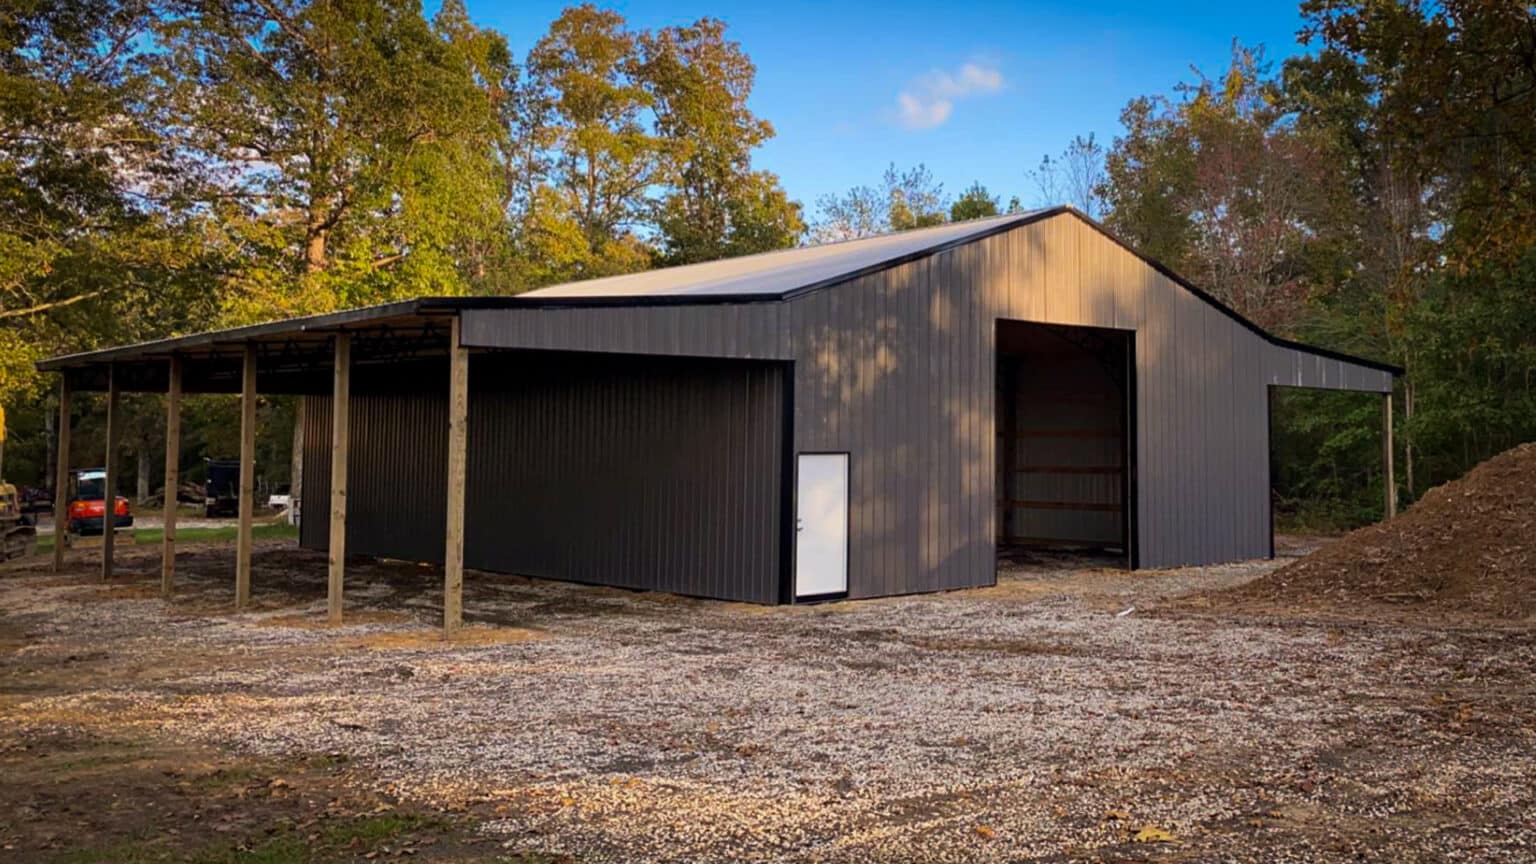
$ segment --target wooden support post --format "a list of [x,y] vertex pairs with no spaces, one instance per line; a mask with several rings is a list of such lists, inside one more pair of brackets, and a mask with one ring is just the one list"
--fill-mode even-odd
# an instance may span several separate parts
[[67,374],[61,374],[59,397],[59,414],[57,426],[56,463],[55,480],[53,493],[54,537],[53,568],[56,573],[63,569],[64,553],[68,543],[68,509],[70,468],[71,406],[71,387]]
[[448,637],[458,630],[462,621],[463,550],[467,452],[468,356],[460,341],[460,318],[451,319],[450,346],[450,365],[449,422],[444,581],[444,637]]
[[350,333],[337,333],[334,348],[332,440],[328,560],[328,621],[334,624],[341,623],[343,615],[343,599],[346,540],[347,487],[349,452],[350,350]]
[[113,575],[115,537],[115,515],[118,477],[116,468],[118,443],[121,424],[119,418],[119,386],[114,367],[108,364],[108,391],[107,398],[103,504],[101,580],[107,582]]
[[1384,394],[1383,405],[1383,432],[1382,441],[1383,447],[1385,514],[1387,519],[1395,518],[1397,511],[1397,492],[1395,482],[1393,426],[1393,394],[1389,391]]
[[169,598],[173,589],[177,508],[177,492],[179,485],[179,452],[181,421],[182,358],[173,354],[169,362],[165,436],[166,440],[164,475],[164,500],[162,545],[161,594]]
[[257,360],[255,343],[247,342],[244,347],[242,375],[239,486],[236,583],[236,609],[248,606],[250,595],[252,543],[252,522],[254,509],[255,469],[254,463],[256,411],[256,372]]

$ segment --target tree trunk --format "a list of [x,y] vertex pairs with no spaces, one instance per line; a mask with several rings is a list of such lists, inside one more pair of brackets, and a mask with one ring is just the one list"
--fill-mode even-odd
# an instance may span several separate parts
[[53,488],[56,483],[56,463],[57,459],[56,438],[56,410],[45,410],[45,435],[46,443],[44,484],[49,490],[51,494],[59,494]]
[[1416,500],[1415,471],[1415,450],[1413,440],[1412,423],[1414,412],[1414,391],[1413,380],[1404,381],[1404,427],[1403,434],[1405,450],[1405,482],[1410,500]]
[[305,273],[312,274],[324,270],[328,230],[312,223],[306,233],[305,258]]
[[290,524],[297,524],[302,517],[301,506],[303,479],[303,454],[304,448],[303,419],[305,407],[305,397],[301,395],[296,398],[295,403],[290,463],[290,480],[289,489],[290,495],[289,520]]
[[136,500],[138,504],[143,505],[149,497],[150,491],[150,454],[148,445],[141,441],[137,450],[136,485]]

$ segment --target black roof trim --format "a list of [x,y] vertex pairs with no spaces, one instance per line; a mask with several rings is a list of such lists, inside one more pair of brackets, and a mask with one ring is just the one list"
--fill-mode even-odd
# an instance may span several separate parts
[[290,333],[335,331],[353,325],[385,319],[421,314],[423,305],[419,298],[335,312],[217,330],[47,358],[36,363],[37,371],[48,372],[131,357],[135,358],[168,353],[180,350]]
[[1306,352],[1390,373],[1395,376],[1403,376],[1406,371],[1403,367],[1357,356],[1276,336],[1245,317],[1202,289],[1198,287],[1162,263],[1140,252],[1110,231],[1102,224],[1074,208],[1061,208],[1073,215],[1164,276],[1184,288],[1234,321],[1277,347]]

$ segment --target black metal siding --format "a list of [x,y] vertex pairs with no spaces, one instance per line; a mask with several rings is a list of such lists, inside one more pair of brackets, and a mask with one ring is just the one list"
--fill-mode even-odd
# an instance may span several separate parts
[[[479,569],[750,602],[778,603],[781,577],[781,519],[785,377],[782,364],[551,352],[518,352],[472,357],[466,523],[466,564]],[[349,478],[348,551],[433,562],[442,561],[447,424],[445,392],[374,393],[355,385]],[[330,398],[305,399],[305,467],[305,489],[304,513],[328,513]],[[326,547],[324,517],[305,519],[300,538],[306,547]]]

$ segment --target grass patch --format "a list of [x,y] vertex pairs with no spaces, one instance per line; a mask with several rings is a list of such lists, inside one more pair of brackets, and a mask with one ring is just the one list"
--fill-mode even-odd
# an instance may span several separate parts
[[192,788],[204,791],[212,791],[252,783],[261,777],[262,773],[251,767],[236,767],[232,768],[220,768],[208,773],[192,777],[189,782]]
[[[237,527],[233,525],[208,528],[178,528],[176,538],[178,542],[212,542],[225,541],[232,542],[236,539]],[[296,539],[299,533],[298,526],[282,523],[253,524],[252,533],[253,539],[268,539],[273,538]],[[163,529],[146,529],[134,531],[135,545],[152,545],[161,543],[163,535]]]
[[106,847],[79,849],[68,852],[51,860],[51,864],[154,864],[165,859],[165,855],[145,847],[143,843],[130,841]]
[[[329,864],[333,862],[360,860],[402,836],[421,833],[448,834],[455,828],[447,819],[413,814],[384,813],[349,820],[329,827],[313,841],[291,830],[257,841],[252,846],[218,844],[191,853],[167,847],[167,838],[163,836],[104,847],[74,850],[51,860],[51,864],[211,864]],[[542,858],[508,860],[540,862]]]
[[366,847],[375,846],[404,834],[421,831],[441,831],[449,827],[444,820],[413,814],[386,813],[374,816],[365,817],[342,824],[328,827],[324,835],[327,843],[335,847],[350,848],[355,844]]
[[230,848],[215,850],[206,850],[187,859],[192,864],[310,864],[318,859],[308,844],[301,838],[294,836],[280,836],[264,842],[251,849]]
[[[237,533],[237,525],[179,528],[177,532],[177,542],[235,542]],[[297,539],[299,532],[298,526],[282,523],[253,524],[252,533],[253,539]],[[118,543],[128,542],[132,545],[159,545],[163,537],[163,529],[135,529],[127,533],[119,532]],[[54,544],[54,535],[37,537],[36,548],[37,553],[51,552]]]

